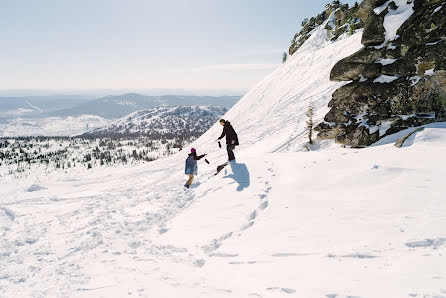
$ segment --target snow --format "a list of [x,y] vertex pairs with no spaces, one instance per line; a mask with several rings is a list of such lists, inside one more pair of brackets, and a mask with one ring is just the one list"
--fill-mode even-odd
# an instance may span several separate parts
[[370,133],[375,133],[373,132],[379,131],[379,135],[380,137],[384,135],[387,131],[391,127],[392,121],[382,121],[375,126],[371,128],[369,128]]
[[395,45],[391,44],[390,43],[387,47],[388,50],[395,50],[397,47]]
[[425,71],[424,75],[429,76],[433,76],[435,72],[434,73],[435,68],[431,68],[433,69],[429,69]]
[[[394,148],[395,136],[383,139],[380,145],[361,150],[354,150],[335,147],[315,152],[266,153],[248,147],[237,154],[238,162],[222,171],[220,176],[208,178],[214,170],[214,165],[200,164],[198,183],[186,192],[180,188],[185,179],[178,164],[182,156],[177,156],[142,166],[91,172],[70,179],[42,181],[39,185],[47,188],[34,192],[22,192],[26,185],[9,185],[1,191],[3,204],[0,208],[1,240],[2,296],[70,296],[121,297],[130,293],[147,297],[256,297],[281,297],[290,293],[300,297],[323,297],[327,295],[371,297],[404,297],[411,293],[439,295],[446,276],[444,265],[446,210],[442,179],[446,172],[438,163],[444,156],[446,123],[428,125],[425,130],[408,139],[402,149]],[[209,160],[222,160],[224,151],[210,153]]]
[[434,10],[432,14],[432,15],[436,13],[442,9],[443,5],[444,4],[441,5]]
[[43,111],[43,110],[36,106],[31,104],[29,101],[26,101],[27,104],[34,109],[38,110],[41,114]]
[[396,76],[390,76],[386,75],[382,75],[380,76],[373,81],[375,83],[389,83],[394,81],[398,79],[400,77]]
[[[389,11],[386,15],[384,19],[384,27],[386,31],[385,36],[386,41],[392,41],[398,38],[397,32],[400,27],[405,23],[414,12],[413,7],[415,2],[404,0],[394,0],[397,6],[396,10],[389,9]],[[386,4],[390,3],[390,1]]]
[[409,137],[402,149],[392,146],[397,138],[408,133],[411,129],[386,137],[372,147],[360,150],[343,148],[328,142],[315,151],[301,151],[306,140],[305,123],[308,104],[313,101],[318,121],[327,111],[331,93],[343,83],[329,82],[329,70],[338,60],[350,55],[360,48],[361,33],[334,42],[325,41],[326,31],[318,28],[306,44],[285,63],[259,83],[223,117],[229,119],[238,133],[241,145],[235,152],[238,161],[229,165],[217,176],[212,176],[217,165],[225,160],[227,154],[212,141],[222,132],[218,123],[191,145],[200,153],[208,153],[209,165],[200,161],[199,176],[190,190],[183,190],[185,152],[147,164],[109,168],[100,168],[71,175],[40,176],[36,179],[21,179],[0,187],[0,296],[5,297],[281,297],[440,297],[445,293],[446,203],[444,196],[444,156],[446,123],[427,124],[424,130]]
[[411,83],[411,86],[413,86],[417,84],[421,79],[422,78],[418,75],[414,75],[416,76],[412,76],[410,79]]
[[45,136],[72,136],[81,134],[92,129],[101,127],[111,123],[113,121],[94,115],[83,115],[76,117],[58,117],[36,118],[26,118],[18,117],[3,123],[0,123],[0,137],[29,136],[36,136],[40,135]]
[[386,58],[382,58],[378,60],[377,63],[379,63],[383,65],[388,65],[392,64],[398,60],[399,59]]
[[20,108],[13,110],[9,110],[9,111],[2,113],[5,115],[19,115],[28,113],[33,112],[33,110],[21,108]]
[[374,13],[377,15],[379,15],[388,7],[389,3],[393,0],[388,0],[387,2],[382,5],[378,7],[374,8]]
[[427,46],[437,45],[438,44],[441,42],[442,42],[442,40],[438,40],[440,41],[430,43],[426,43]]

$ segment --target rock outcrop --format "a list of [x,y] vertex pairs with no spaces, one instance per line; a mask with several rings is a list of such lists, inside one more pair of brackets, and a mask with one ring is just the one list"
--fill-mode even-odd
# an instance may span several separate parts
[[[319,132],[318,137],[322,139],[334,139],[338,142],[353,147],[365,147],[385,136],[407,128],[437,121],[446,121],[446,0],[397,0],[393,1],[377,0],[365,0],[359,5],[356,14],[364,24],[362,43],[364,47],[356,53],[338,62],[332,69],[330,78],[334,81],[352,81],[334,92],[329,105],[331,109],[321,124],[316,128]],[[398,18],[404,22],[397,31],[392,33],[392,27]]]
[[327,39],[336,40],[341,35],[346,32],[352,33],[356,30],[362,28],[366,17],[362,18],[355,16],[361,5],[356,5],[350,8],[348,4],[341,4],[340,1],[332,1],[331,3],[326,5],[325,10],[316,16],[305,20],[302,23],[302,29],[293,38],[289,51],[289,55],[293,55],[305,42],[311,35],[311,32],[317,27],[321,25],[333,14],[333,20],[326,27],[328,34]]

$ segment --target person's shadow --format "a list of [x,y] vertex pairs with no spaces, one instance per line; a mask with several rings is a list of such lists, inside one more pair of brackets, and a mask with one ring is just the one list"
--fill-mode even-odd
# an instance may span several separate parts
[[247,167],[246,164],[242,163],[231,162],[229,164],[231,167],[233,174],[227,175],[223,177],[226,178],[231,178],[235,180],[238,184],[237,189],[237,191],[242,191],[250,186],[250,175]]

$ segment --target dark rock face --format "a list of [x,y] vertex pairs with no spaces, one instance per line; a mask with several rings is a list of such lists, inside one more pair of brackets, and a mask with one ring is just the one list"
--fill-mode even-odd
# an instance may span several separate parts
[[361,43],[366,46],[377,46],[382,44],[385,40],[385,29],[383,24],[385,15],[388,13],[388,9],[387,9],[377,16],[373,10],[370,11],[365,24]]
[[369,15],[370,11],[371,11],[376,7],[378,7],[382,5],[387,1],[385,0],[366,0],[362,1],[356,13],[355,12],[355,17],[359,18],[365,22],[367,19]]
[[378,16],[373,9],[388,2],[383,0],[364,0],[360,5],[356,15],[364,18],[367,13],[362,41],[365,47],[354,54],[338,62],[331,71],[331,81],[353,81],[335,91],[329,104],[331,109],[324,119],[326,122],[318,125],[318,137],[322,139],[334,139],[338,142],[353,147],[365,147],[387,135],[411,127],[433,122],[446,120],[446,0],[407,0],[408,4],[412,5],[413,13],[399,29],[395,40],[385,40],[384,20],[387,14],[399,9],[395,3],[390,1]]

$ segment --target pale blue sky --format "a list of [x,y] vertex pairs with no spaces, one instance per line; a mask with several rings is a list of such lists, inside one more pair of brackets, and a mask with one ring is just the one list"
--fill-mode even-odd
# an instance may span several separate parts
[[[0,89],[136,89],[164,88],[203,89],[248,89],[281,62],[281,54],[288,49],[292,37],[299,30],[302,19],[320,12],[328,1],[322,0],[123,0],[0,0]],[[355,1],[342,1],[351,4]]]

